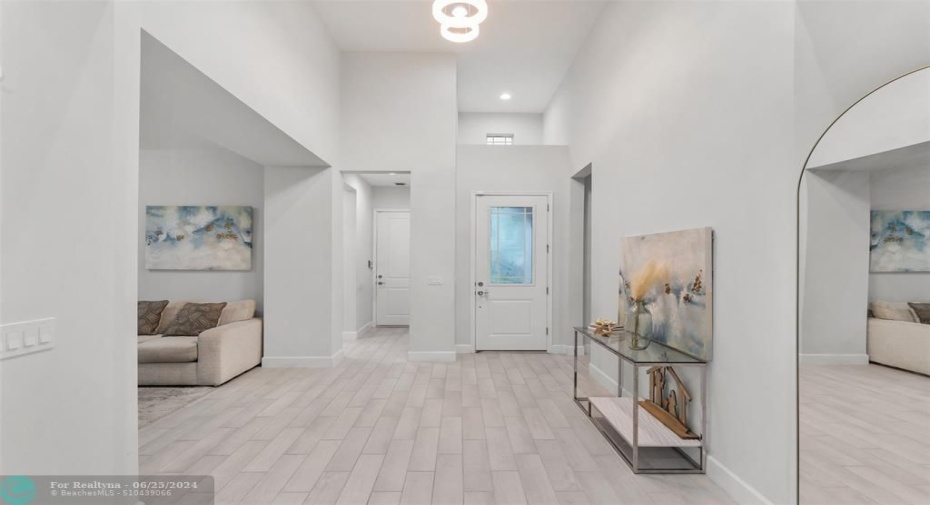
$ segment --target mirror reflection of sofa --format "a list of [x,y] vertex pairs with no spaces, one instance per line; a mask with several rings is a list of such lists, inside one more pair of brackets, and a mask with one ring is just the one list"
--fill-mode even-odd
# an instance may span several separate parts
[[868,354],[871,362],[920,373],[930,375],[930,324],[922,324],[915,310],[907,303],[897,303],[877,301],[870,303],[870,316],[868,320]]
[[[183,301],[139,302],[138,369],[138,386],[218,386],[260,364],[262,356],[262,320],[255,317],[255,300],[244,300],[222,304],[195,304]],[[198,306],[207,306],[205,310],[192,312]],[[187,319],[186,324],[178,324],[179,317]],[[159,316],[155,314],[159,307],[163,308]],[[143,306],[147,307],[147,317],[143,313]]]

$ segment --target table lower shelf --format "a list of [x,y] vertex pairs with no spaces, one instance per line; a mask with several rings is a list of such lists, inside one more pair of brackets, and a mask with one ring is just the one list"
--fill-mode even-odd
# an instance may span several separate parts
[[[702,447],[702,441],[697,439],[682,439],[646,410],[641,407],[638,412],[638,423],[639,427],[638,440],[639,447],[670,447],[689,448]],[[633,419],[634,399],[630,397],[592,397],[587,400],[601,413],[614,430],[632,444],[633,438]]]

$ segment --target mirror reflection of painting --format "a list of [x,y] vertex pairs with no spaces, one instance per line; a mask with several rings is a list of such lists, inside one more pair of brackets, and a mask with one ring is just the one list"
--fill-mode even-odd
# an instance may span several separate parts
[[930,211],[881,211],[873,210],[871,214],[871,272],[930,272]]
[[[713,233],[710,228],[697,229],[625,238],[621,241],[620,319],[627,330],[704,360],[710,360],[712,353],[712,255]],[[647,314],[649,323],[642,322],[643,314]]]
[[252,207],[246,206],[146,206],[146,230],[145,267],[151,270],[250,270],[252,251]]

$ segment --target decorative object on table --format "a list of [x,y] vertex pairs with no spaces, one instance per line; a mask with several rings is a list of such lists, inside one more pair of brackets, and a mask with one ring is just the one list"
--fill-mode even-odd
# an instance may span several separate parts
[[[691,396],[681,379],[671,366],[655,366],[647,370],[650,380],[650,390],[649,399],[640,401],[640,406],[646,410],[682,439],[699,439],[700,437],[692,432],[687,425],[687,410],[688,404],[691,400]],[[669,374],[675,383],[670,385],[667,380]]]
[[624,238],[621,240],[620,311],[625,328],[637,336],[635,344],[640,344],[639,336],[653,340],[703,360],[710,360],[712,354],[713,288],[713,231],[709,227],[682,231]]
[[250,270],[252,266],[252,207],[246,206],[146,206],[145,267],[152,270]]
[[615,321],[599,318],[588,327],[597,335],[607,337],[616,331],[620,329],[620,327]]
[[930,211],[872,211],[871,216],[870,270],[877,273],[900,272],[930,272]]

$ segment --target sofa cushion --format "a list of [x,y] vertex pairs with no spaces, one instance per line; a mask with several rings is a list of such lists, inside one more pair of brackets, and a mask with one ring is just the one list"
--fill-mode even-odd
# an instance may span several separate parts
[[918,318],[907,303],[895,303],[889,302],[875,301],[870,303],[870,309],[875,317],[879,319],[913,322],[919,322]]
[[256,303],[254,300],[230,301],[222,311],[218,322],[218,326],[222,326],[230,323],[252,319],[255,313]]
[[197,337],[163,337],[141,343],[138,347],[138,363],[180,363],[193,362],[197,361],[198,357]]
[[188,302],[186,301],[175,301],[169,303],[165,308],[162,314],[156,333],[159,334],[164,334],[165,331],[170,323],[172,323],[180,311]]
[[138,344],[139,344],[160,338],[162,338],[162,335],[138,335]]
[[156,335],[162,313],[168,304],[167,300],[160,301],[137,301],[137,335]]
[[909,305],[916,315],[920,323],[926,324],[930,324],[930,303],[909,303]]
[[223,303],[188,303],[180,310],[178,314],[165,330],[164,334],[166,337],[171,336],[195,336],[209,329],[216,327],[221,313],[227,304]]

